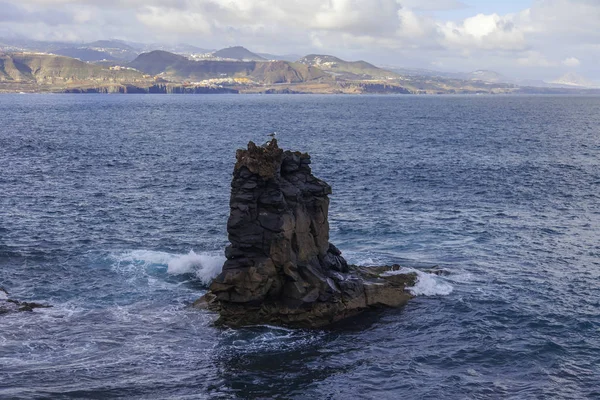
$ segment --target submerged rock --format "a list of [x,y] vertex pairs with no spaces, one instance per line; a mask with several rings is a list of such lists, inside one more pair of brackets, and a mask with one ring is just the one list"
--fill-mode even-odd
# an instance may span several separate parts
[[52,306],[37,303],[29,302],[23,302],[11,299],[8,298],[8,293],[5,289],[0,287],[0,315],[15,312],[32,311],[37,308],[49,308]]
[[229,326],[239,326],[255,324],[271,324],[302,327],[320,327],[360,313],[370,308],[382,306],[396,307],[405,304],[412,296],[405,289],[416,282],[416,274],[383,274],[392,270],[398,270],[400,266],[366,268],[349,265],[335,246],[329,242],[328,210],[331,187],[311,174],[310,157],[307,153],[283,151],[274,139],[261,148],[250,141],[247,150],[239,149],[231,186],[230,215],[227,225],[230,243],[225,252],[227,260],[221,273],[211,283],[208,293],[196,302],[195,306],[219,311],[218,323]]

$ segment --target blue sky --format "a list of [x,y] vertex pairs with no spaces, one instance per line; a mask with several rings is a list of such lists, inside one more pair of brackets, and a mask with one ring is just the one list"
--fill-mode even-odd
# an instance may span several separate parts
[[454,17],[461,18],[466,18],[477,13],[490,14],[494,13],[502,15],[511,13],[515,13],[531,7],[531,1],[523,0],[507,0],[501,1],[479,0],[462,0],[461,2],[465,4],[466,8],[453,12],[455,13]]

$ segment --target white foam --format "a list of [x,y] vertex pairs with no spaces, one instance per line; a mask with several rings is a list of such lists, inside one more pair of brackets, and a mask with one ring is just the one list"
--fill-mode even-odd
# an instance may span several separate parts
[[203,283],[207,284],[220,273],[222,267],[225,260],[224,255],[213,253],[196,253],[192,250],[186,254],[174,254],[163,252],[144,250],[136,250],[125,253],[122,253],[114,256],[115,262],[114,268],[123,271],[130,271],[148,267],[154,265],[167,267],[167,273],[174,275],[189,274],[187,273],[195,274]]
[[343,251],[343,255],[346,260],[351,264],[358,265],[370,266],[377,265],[384,265],[388,263],[388,259],[366,252]]
[[196,254],[192,249],[188,254],[177,256],[168,262],[168,267],[167,272],[174,275],[189,273],[193,273],[206,284],[210,283],[211,280],[219,274],[225,261],[225,257],[220,255],[202,254]]
[[415,269],[404,267],[397,271],[388,271],[382,275],[386,276],[413,273],[417,274],[416,285],[406,288],[410,293],[416,296],[442,296],[449,295],[453,290],[453,286],[443,280],[443,278],[433,274],[429,274]]
[[4,300],[8,299],[8,297],[6,293],[4,291],[0,290],[0,300]]

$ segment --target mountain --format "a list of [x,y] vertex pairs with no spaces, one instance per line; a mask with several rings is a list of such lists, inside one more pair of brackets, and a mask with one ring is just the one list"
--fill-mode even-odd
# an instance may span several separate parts
[[359,61],[349,62],[330,55],[320,55],[312,54],[299,59],[299,63],[311,66],[316,67],[333,76],[345,79],[384,79],[399,78],[398,74],[382,69],[364,61]]
[[76,58],[86,61],[112,60],[131,61],[139,54],[138,50],[124,42],[116,40],[104,40],[88,43],[49,42],[20,39],[0,39],[0,51],[28,51],[50,53]]
[[[95,51],[101,53],[107,54],[112,58],[105,58],[108,60],[119,60],[129,62],[139,55],[140,51],[125,42],[117,40],[101,40],[77,46],[79,50],[84,50]],[[88,61],[101,61],[99,60],[85,60]]]
[[62,42],[52,42],[40,41],[18,38],[0,38],[0,51],[25,51],[48,52],[63,48],[72,47],[74,43]]
[[49,54],[14,53],[10,54],[0,54],[0,93],[14,92],[101,93],[239,93],[234,89],[221,87],[213,85],[199,85],[167,82],[163,80],[145,76],[138,71],[121,67],[105,68],[95,64],[87,63],[71,58]]
[[478,70],[471,72],[450,72],[416,68],[404,68],[392,66],[383,67],[403,76],[440,78],[459,80],[474,81],[478,81],[490,83],[517,83],[514,79],[505,76],[497,72],[489,70]]
[[214,57],[244,61],[266,61],[266,59],[257,54],[256,54],[241,46],[236,46],[219,50],[213,53]]
[[157,75],[163,72],[177,71],[185,67],[190,61],[189,59],[183,56],[160,50],[157,50],[141,54],[127,65],[151,75]]
[[150,75],[161,75],[174,80],[192,80],[221,79],[229,77],[244,77],[251,78],[261,83],[270,84],[303,82],[315,80],[327,76],[317,68],[300,64],[281,61],[270,62],[211,60],[194,61],[182,56],[163,51],[155,51],[142,54],[132,62],[127,65]]
[[478,70],[467,74],[465,77],[466,79],[479,81],[491,83],[513,83],[514,80],[504,76],[501,74],[494,71],[486,70]]
[[65,48],[53,51],[52,54],[60,55],[77,59],[87,62],[105,61],[113,61],[118,60],[110,54],[106,52],[95,50],[88,48],[76,48],[72,47],[70,48]]
[[586,78],[574,72],[570,72],[553,81],[549,82],[556,85],[577,87],[584,88],[593,88],[598,87],[598,85],[590,81]]
[[185,44],[177,44],[179,45],[167,46],[164,49],[164,50],[178,54],[204,54],[214,52],[214,48],[213,50],[202,48],[196,46]]
[[255,53],[258,55],[262,57],[267,60],[284,61],[294,62],[300,59],[301,57],[300,55],[294,54],[290,54],[278,55],[266,53]]
[[[599,93],[600,90],[587,90],[595,84],[575,74],[568,74],[551,85],[540,82],[532,82],[526,86],[501,82],[509,79],[492,71],[481,70],[470,73],[448,73],[443,77],[433,71],[417,70],[414,75],[399,75],[363,61],[349,62],[330,55],[311,55],[301,58],[299,62],[241,60],[226,58],[196,56],[198,60],[161,50],[141,54],[129,63],[121,60],[85,62],[80,59],[111,58],[111,54],[100,49],[118,52],[139,51],[129,44],[116,41],[100,41],[81,46],[61,47],[52,51],[82,58],[78,59],[61,55],[30,51],[26,52],[19,51],[11,44],[10,52],[0,52],[0,92],[20,92],[137,93],[347,93],[449,94],[567,93]],[[247,50],[242,48],[226,49],[248,57]],[[49,48],[60,44],[45,44]]]
[[79,60],[62,56],[43,54],[21,53],[0,54],[0,82],[16,82],[42,84],[56,84],[84,82],[114,82],[143,80],[143,76],[139,72],[130,70],[113,70],[96,65],[83,62]]
[[129,51],[137,51],[137,49],[132,46],[125,41],[117,40],[100,40],[88,43],[84,46],[91,48],[100,48],[115,49]]
[[184,43],[180,44],[167,44],[155,43],[149,44],[133,43],[129,43],[133,46],[138,50],[139,54],[160,50],[176,54],[188,56],[194,54],[205,54],[214,52],[214,49],[210,49],[202,48]]

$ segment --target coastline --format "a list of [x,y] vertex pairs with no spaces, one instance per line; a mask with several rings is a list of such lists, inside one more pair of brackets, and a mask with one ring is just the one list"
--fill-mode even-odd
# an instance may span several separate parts
[[200,86],[171,83],[167,84],[141,85],[125,84],[105,86],[83,85],[79,86],[57,87],[46,85],[5,83],[0,82],[0,95],[5,94],[188,94],[224,94],[247,95],[305,95],[309,94],[322,95],[399,95],[422,96],[457,95],[477,96],[483,95],[600,95],[600,89],[570,88],[543,88],[529,87],[507,88],[503,90],[460,90],[434,91],[424,90],[414,91],[399,86],[373,85],[366,86],[362,85],[349,86],[341,89],[327,85],[273,85],[257,87],[239,87]]

